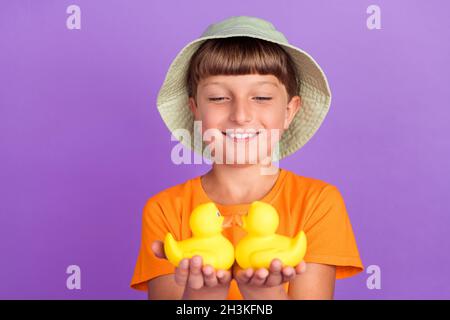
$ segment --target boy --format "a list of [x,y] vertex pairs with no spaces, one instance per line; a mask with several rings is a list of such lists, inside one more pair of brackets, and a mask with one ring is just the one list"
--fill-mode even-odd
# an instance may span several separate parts
[[[163,119],[171,131],[183,128],[194,134],[194,120],[201,123],[201,135],[213,131],[214,139],[207,139],[213,168],[207,173],[162,191],[148,199],[143,211],[142,242],[131,285],[135,289],[148,291],[148,299],[333,299],[335,280],[351,276],[363,270],[362,264],[344,202],[337,187],[320,180],[297,175],[290,171],[276,167],[273,163],[301,148],[319,128],[329,108],[331,96],[325,75],[315,61],[303,51],[288,44],[287,39],[268,22],[258,18],[241,16],[230,18],[208,27],[202,37],[188,44],[177,56],[171,66],[158,96],[158,108]],[[304,261],[295,267],[284,266],[275,258],[268,269],[242,270],[236,264],[229,270],[218,270],[203,264],[200,256],[182,260],[177,269],[166,260],[162,241],[168,231],[179,241],[191,237],[189,226],[189,215],[198,204],[213,201],[225,219],[223,234],[235,245],[245,235],[240,217],[246,213],[251,201],[264,201],[275,207],[281,218],[277,233],[291,237],[303,229],[308,239],[308,246]],[[200,151],[192,140],[182,139],[182,143],[205,156],[203,142]],[[236,161],[236,154],[245,154],[244,161]]]

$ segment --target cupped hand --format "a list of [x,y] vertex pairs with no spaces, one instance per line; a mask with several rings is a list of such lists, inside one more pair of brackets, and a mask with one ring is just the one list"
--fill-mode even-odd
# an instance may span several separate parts
[[282,266],[281,260],[277,259],[272,259],[269,269],[263,268],[259,268],[255,270],[252,268],[242,269],[236,263],[233,269],[233,276],[236,280],[240,288],[243,287],[271,287],[278,286],[284,283],[288,282],[306,271],[306,263],[303,261],[298,264],[295,268],[290,266]]
[[[202,257],[198,255],[189,258],[186,258],[181,260],[179,264],[175,269],[175,280],[178,285],[197,290],[204,288],[227,288],[231,280],[231,271],[220,269],[216,270],[210,265],[203,265]],[[163,259],[167,259],[167,258],[164,252],[164,245],[162,241],[157,240],[152,243],[152,250],[157,257]]]

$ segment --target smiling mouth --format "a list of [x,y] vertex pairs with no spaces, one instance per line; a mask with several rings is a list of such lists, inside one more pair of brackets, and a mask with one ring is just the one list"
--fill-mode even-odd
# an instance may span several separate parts
[[235,141],[244,141],[249,140],[259,135],[261,131],[253,131],[251,132],[240,132],[242,133],[234,132],[222,132],[222,134],[226,136],[228,138]]

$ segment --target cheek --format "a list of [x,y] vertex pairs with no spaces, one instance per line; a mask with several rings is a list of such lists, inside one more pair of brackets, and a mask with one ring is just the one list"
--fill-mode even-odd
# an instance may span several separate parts
[[283,135],[285,122],[285,116],[284,112],[280,112],[280,109],[276,110],[272,110],[272,112],[266,112],[261,114],[260,121],[263,126],[266,130],[266,135],[262,136],[261,139],[265,140],[267,145],[270,149],[270,152],[273,151],[273,147],[276,142],[280,140],[282,135]]
[[218,118],[213,116],[214,117],[204,117],[202,120],[202,127],[204,131],[208,129],[219,128],[221,127],[219,125],[221,122]]
[[261,124],[267,129],[282,129],[284,126],[285,118],[284,113],[278,111],[276,112],[267,112],[261,113],[260,120]]
[[219,129],[223,126],[222,125],[227,118],[227,114],[224,114],[224,112],[216,110],[202,110],[199,121],[200,120],[201,121],[202,133],[206,131],[208,129]]

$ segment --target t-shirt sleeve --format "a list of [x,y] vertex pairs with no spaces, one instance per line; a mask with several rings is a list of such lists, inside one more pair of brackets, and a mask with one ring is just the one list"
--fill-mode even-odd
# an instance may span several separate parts
[[360,257],[355,238],[345,204],[340,192],[335,185],[327,184],[320,192],[307,214],[304,227],[304,231],[307,236],[308,245],[304,260],[308,262],[327,264],[336,266],[336,278],[340,279],[352,276],[360,272],[364,269]]
[[130,287],[139,290],[148,290],[147,281],[156,277],[167,274],[174,273],[175,268],[170,262],[165,259],[161,259],[155,256],[151,248],[151,245],[154,240],[159,240],[163,241],[167,232],[173,233],[170,227],[170,220],[167,218],[158,202],[152,199],[149,199],[144,207],[142,217],[142,225],[141,242],[138,256]]

